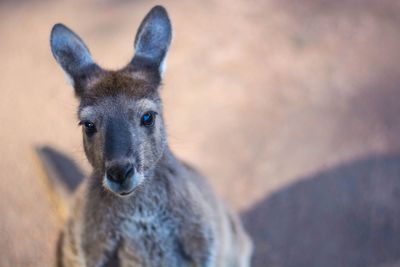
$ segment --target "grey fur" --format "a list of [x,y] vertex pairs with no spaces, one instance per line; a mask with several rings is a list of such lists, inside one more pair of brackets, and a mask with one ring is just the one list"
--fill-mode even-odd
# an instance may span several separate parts
[[[105,267],[109,266],[134,267],[249,267],[252,248],[251,242],[237,217],[228,210],[212,191],[202,176],[191,167],[175,158],[168,146],[162,115],[162,108],[158,90],[159,82],[152,69],[147,65],[128,66],[117,72],[98,70],[91,76],[84,78],[91,83],[81,83],[77,94],[81,100],[79,112],[79,120],[92,122],[96,127],[96,132],[92,135],[85,134],[83,129],[85,154],[93,167],[93,173],[79,188],[73,208],[61,236],[58,251],[58,266],[63,267]],[[107,171],[111,165],[130,163],[135,171],[123,184],[110,183]],[[156,112],[154,125],[146,127],[141,124],[141,116],[148,111]],[[154,16],[167,16],[163,7],[154,7],[160,11],[151,11]],[[161,38],[160,42],[169,42],[159,47],[168,47],[170,38]],[[142,50],[146,50],[146,43],[136,43]],[[111,124],[120,121],[119,125],[109,130]],[[166,17],[156,23],[170,20]],[[153,67],[158,73],[159,64]],[[119,132],[124,132],[124,137],[119,136]],[[128,196],[120,193],[129,191]],[[157,58],[158,62],[162,62],[163,58]],[[116,143],[107,145],[111,141]],[[110,151],[106,152],[106,145]]]

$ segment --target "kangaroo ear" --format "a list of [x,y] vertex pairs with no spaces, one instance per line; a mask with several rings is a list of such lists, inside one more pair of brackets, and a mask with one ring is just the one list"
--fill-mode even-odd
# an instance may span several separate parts
[[163,6],[155,6],[148,13],[143,20],[139,28],[136,36],[134,45],[135,49],[135,54],[130,64],[134,69],[141,70],[145,69],[146,70],[155,71],[160,78],[162,76],[165,58],[172,38],[172,33],[171,24],[167,12]]
[[56,60],[66,73],[71,80],[77,94],[78,96],[82,93],[84,86],[96,72],[100,70],[100,69],[94,62],[91,57],[89,50],[80,38],[71,30],[62,24],[57,24],[53,26],[51,33],[50,41],[52,53]]

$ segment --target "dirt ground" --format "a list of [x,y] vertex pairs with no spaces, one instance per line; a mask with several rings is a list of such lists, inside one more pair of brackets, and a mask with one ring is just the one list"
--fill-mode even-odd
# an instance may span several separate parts
[[[345,1],[311,0],[242,0],[198,1],[162,1],[169,11],[174,27],[174,37],[162,92],[171,148],[182,158],[191,163],[207,175],[214,188],[242,217],[255,242],[254,266],[298,267],[323,266],[381,267],[400,266],[400,52],[400,1],[351,0]],[[0,252],[0,267],[52,266],[56,236],[60,226],[54,208],[39,177],[32,149],[38,145],[49,145],[68,155],[88,172],[88,168],[81,145],[81,134],[75,116],[77,103],[72,90],[65,82],[62,72],[53,59],[49,47],[49,33],[53,23],[62,22],[72,28],[84,39],[98,63],[107,68],[118,68],[128,62],[133,54],[133,39],[140,20],[155,3],[151,1],[77,1],[20,1],[0,1],[0,74]]]

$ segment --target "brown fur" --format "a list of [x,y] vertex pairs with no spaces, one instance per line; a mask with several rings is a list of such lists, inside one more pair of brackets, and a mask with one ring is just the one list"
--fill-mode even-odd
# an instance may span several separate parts
[[[81,102],[83,106],[93,105],[100,100],[106,97],[110,97],[118,95],[125,95],[130,98],[136,99],[145,98],[154,98],[157,92],[158,84],[152,80],[140,79],[135,79],[135,73],[129,73],[125,71],[103,71],[93,78],[81,95]],[[143,78],[147,78],[147,76],[143,76]]]

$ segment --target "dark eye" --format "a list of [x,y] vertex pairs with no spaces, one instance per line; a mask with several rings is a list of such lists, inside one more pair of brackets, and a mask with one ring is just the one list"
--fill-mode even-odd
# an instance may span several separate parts
[[92,135],[97,131],[95,126],[93,122],[87,121],[82,121],[79,124],[79,125],[83,125],[85,132],[88,136],[91,136]]
[[144,114],[143,115],[141,119],[141,125],[148,127],[152,126],[154,125],[156,113],[154,112],[147,112]]

